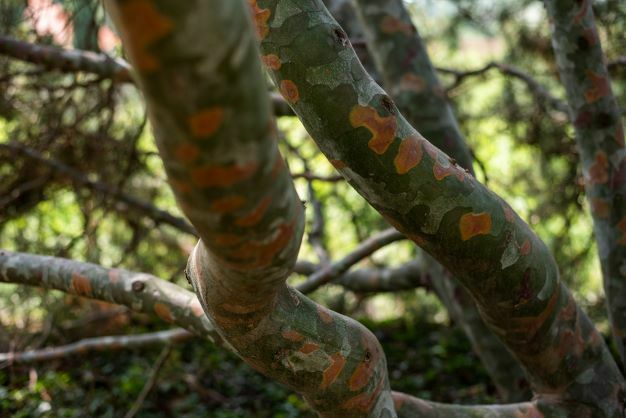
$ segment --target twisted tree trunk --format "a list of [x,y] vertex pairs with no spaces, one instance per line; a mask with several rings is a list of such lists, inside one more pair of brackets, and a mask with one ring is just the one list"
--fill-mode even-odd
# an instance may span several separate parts
[[161,155],[178,202],[202,238],[189,261],[189,274],[203,307],[221,335],[245,361],[262,372],[304,394],[310,405],[324,416],[386,417],[415,416],[425,409],[437,414],[484,414],[487,410],[495,416],[545,415],[623,417],[623,379],[596,329],[560,280],[557,266],[545,246],[511,208],[421,135],[404,119],[391,99],[363,70],[344,32],[318,0],[250,0],[265,63],[271,71],[277,86],[329,159],[347,179],[390,222],[455,274],[475,299],[485,320],[523,364],[536,394],[536,402],[511,406],[466,408],[433,404],[401,396],[392,401],[384,354],[375,337],[358,323],[318,306],[283,283],[295,261],[302,234],[302,208],[277,149],[267,95],[250,24],[242,0],[181,2],[141,0],[111,0],[109,4],[144,91]]

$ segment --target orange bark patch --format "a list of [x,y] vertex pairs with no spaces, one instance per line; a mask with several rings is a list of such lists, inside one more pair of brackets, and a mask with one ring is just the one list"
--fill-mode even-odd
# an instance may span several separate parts
[[282,331],[282,335],[284,339],[294,342],[298,342],[303,340],[304,338],[300,333],[294,330],[293,330]]
[[300,97],[299,92],[297,85],[293,81],[289,80],[283,80],[280,84],[280,91],[284,98],[289,102],[294,104],[298,102]]
[[457,167],[452,162],[449,157],[442,152],[428,141],[424,141],[423,145],[426,152],[431,158],[433,162],[433,175],[437,181],[440,181],[451,175],[455,175],[459,181],[464,181],[466,175],[465,171]]
[[618,224],[617,226],[622,236],[618,242],[621,245],[626,246],[626,217],[624,217]]
[[310,343],[306,343],[298,350],[302,353],[307,355],[312,353],[316,351],[320,348],[318,344],[313,343],[309,342]]
[[591,201],[591,206],[592,212],[596,217],[603,218],[608,218],[609,216],[611,207],[607,199],[599,198],[592,198]]
[[583,20],[591,6],[591,1],[593,0],[582,0],[582,2],[577,2],[580,4],[580,8],[578,13],[574,16],[573,20],[577,23],[579,23]]
[[190,183],[176,179],[170,178],[169,177],[168,181],[172,187],[176,192],[183,193],[183,194],[190,193],[192,189],[192,187]]
[[588,174],[588,178],[589,184],[605,184],[608,180],[608,170],[609,164],[607,156],[603,151],[598,151],[595,156],[594,163],[589,167]]
[[200,155],[200,150],[195,146],[191,144],[187,143],[183,143],[176,148],[175,153],[175,158],[182,163],[187,164],[192,162]]
[[384,377],[381,378],[374,390],[370,393],[365,392],[350,399],[345,402],[342,406],[343,409],[352,410],[357,410],[366,413],[370,411],[376,403],[376,399],[377,400],[382,390],[384,382]]
[[239,315],[245,315],[259,311],[262,307],[266,306],[266,301],[262,301],[264,302],[246,305],[226,303],[221,304],[220,307],[225,311]]
[[[295,230],[295,218],[293,221],[280,225],[272,238],[264,241],[249,241],[231,250],[230,258],[241,261],[236,263],[230,263],[231,267],[240,271],[244,271],[264,266],[266,266],[274,260],[278,253],[285,249],[290,242]],[[244,262],[251,259],[252,261]]]
[[527,317],[515,318],[511,319],[511,332],[519,333],[525,335],[528,341],[531,341],[536,333],[550,316],[554,313],[560,294],[560,287],[557,287],[556,291],[554,291],[543,312],[537,315]]
[[371,358],[367,358],[362,361],[357,367],[351,376],[349,380],[349,387],[351,391],[356,391],[365,387],[374,373],[375,363]]
[[598,42],[598,35],[595,29],[593,28],[589,28],[584,30],[583,35],[587,42],[589,46],[595,46]]
[[194,299],[190,304],[190,308],[195,317],[200,317],[204,315],[204,311],[198,299]]
[[242,196],[236,195],[231,195],[215,200],[211,205],[212,210],[218,213],[227,213],[236,210],[242,206],[247,200]]
[[536,405],[529,405],[531,406],[524,407],[520,407],[520,411],[516,412],[515,418],[545,418],[544,413],[540,412]]
[[92,292],[92,287],[89,278],[85,276],[78,273],[74,272],[71,279],[71,286],[74,291],[77,295],[84,296],[90,296]]
[[348,166],[347,165],[347,164],[343,161],[335,159],[331,160],[328,161],[333,165],[333,166],[335,169],[340,170]]
[[113,269],[108,272],[108,274],[109,282],[113,284],[117,283],[119,281],[120,277],[120,273],[117,269]]
[[412,24],[403,22],[403,21],[387,14],[383,19],[380,25],[381,32],[388,34],[392,34],[400,32],[408,36],[412,35],[415,30]]
[[324,371],[322,377],[322,382],[319,389],[325,389],[329,387],[333,383],[334,383],[342,371],[345,365],[346,361],[345,357],[339,353],[331,355],[330,360],[331,364]]
[[506,202],[502,201],[501,200],[501,204],[505,217],[506,221],[512,223],[515,219],[515,214],[511,207]]
[[394,160],[394,163],[397,173],[402,175],[407,173],[421,162],[423,155],[421,144],[421,139],[417,136],[412,136],[403,140],[400,145],[396,156]]
[[225,188],[230,187],[237,183],[250,178],[257,170],[257,162],[251,162],[244,165],[217,165],[213,166],[196,168],[191,171],[191,181],[198,187],[216,187]]
[[585,92],[585,98],[588,103],[593,103],[601,99],[610,95],[611,91],[610,83],[607,77],[603,75],[595,73],[591,70],[587,70],[586,74],[588,78],[591,83],[591,88]]
[[171,311],[168,306],[160,302],[158,302],[154,304],[154,310],[158,317],[166,321],[167,322],[174,322],[174,318]]
[[318,304],[317,309],[318,315],[322,321],[326,324],[330,324],[333,322],[333,318],[329,311],[325,308]]
[[407,73],[402,76],[401,83],[402,88],[408,90],[413,91],[417,93],[424,91],[427,87],[427,83],[423,78],[418,76],[413,73]]
[[188,125],[191,133],[194,137],[201,138],[208,137],[217,132],[223,121],[224,117],[224,109],[220,107],[213,107],[204,109],[193,115],[188,118]]
[[378,112],[372,107],[355,106],[352,110],[349,116],[350,122],[353,127],[365,127],[371,132],[372,136],[368,144],[369,148],[373,150],[376,154],[381,155],[385,153],[390,145],[394,140],[397,127],[396,117],[392,115],[384,117],[379,116]]
[[[280,153],[281,152],[277,150],[274,163],[270,176],[274,179],[284,170],[286,166],[282,157]],[[278,137],[275,134],[274,137]]]
[[271,202],[271,198],[267,197],[260,202],[258,206],[253,209],[252,211],[235,221],[235,225],[242,227],[250,227],[256,225],[261,221],[267,210]]
[[525,256],[529,254],[530,253],[532,249],[532,245],[529,239],[526,239],[520,248],[520,254],[521,256]]
[[461,240],[466,241],[476,236],[483,235],[490,233],[492,228],[492,222],[491,215],[485,211],[481,213],[468,213],[463,215],[460,219],[459,228],[460,226]]
[[221,246],[232,246],[241,243],[243,238],[238,235],[223,233],[225,234],[218,234],[213,237],[213,241],[216,245]]
[[280,69],[282,65],[282,64],[278,56],[274,54],[267,54],[269,55],[264,55],[261,57],[263,62],[267,68],[268,68],[275,71]]
[[257,4],[257,0],[248,0],[249,5],[255,25],[256,30],[258,38],[262,40],[266,37],[269,31],[268,20],[271,15],[271,11],[268,9],[261,9]]
[[133,59],[133,63],[136,68],[141,71],[153,71],[157,69],[159,65],[157,58],[148,50],[153,43],[168,34],[173,29],[174,24],[170,19],[163,15],[156,9],[153,1],[147,0],[131,0],[121,4],[119,9],[121,19],[124,24],[121,25],[126,36],[124,45]]

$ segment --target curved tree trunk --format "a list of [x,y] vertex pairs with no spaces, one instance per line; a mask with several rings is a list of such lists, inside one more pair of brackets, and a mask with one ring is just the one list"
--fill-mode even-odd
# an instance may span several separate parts
[[[221,335],[248,364],[302,393],[322,416],[393,417],[406,406],[392,402],[384,354],[375,337],[357,322],[323,309],[283,283],[295,262],[302,231],[302,208],[277,149],[266,89],[250,24],[242,0],[181,2],[141,0],[111,0],[109,4],[145,93],[160,152],[178,202],[202,238],[189,261],[189,274],[203,307]],[[559,278],[558,268],[546,247],[506,203],[484,187],[407,123],[387,94],[364,72],[344,32],[318,0],[250,0],[264,57],[278,87],[327,157],[359,192],[399,230],[422,247],[458,277],[476,301],[484,318],[526,368],[537,399],[533,404],[495,408],[494,416],[533,414],[623,417],[623,379],[597,331]]]

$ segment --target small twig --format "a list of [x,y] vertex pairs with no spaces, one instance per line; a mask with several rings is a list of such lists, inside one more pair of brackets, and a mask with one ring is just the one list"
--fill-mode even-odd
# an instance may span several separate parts
[[479,76],[483,75],[492,69],[496,69],[503,74],[516,78],[524,82],[530,89],[536,97],[546,102],[551,107],[559,112],[568,113],[569,109],[568,105],[564,102],[553,96],[544,86],[531,76],[520,69],[513,66],[496,62],[491,62],[481,68],[466,71],[462,71],[454,69],[438,67],[437,70],[442,73],[454,76],[454,82],[446,89],[449,91],[459,86],[466,78]]
[[308,280],[297,287],[299,291],[306,294],[335,279],[345,273],[348,269],[361,260],[369,256],[376,251],[391,243],[404,239],[404,235],[393,228],[390,228],[368,239],[359,245],[356,249],[340,260],[318,271],[310,276]]
[[171,353],[171,345],[167,345],[162,351],[156,361],[153,367],[149,378],[138,397],[131,408],[126,414],[124,418],[134,418],[136,415],[142,407],[145,400],[156,384],[160,370]]
[[56,347],[50,347],[38,350],[30,350],[22,352],[18,352],[0,353],[0,363],[5,362],[9,364],[21,364],[48,361],[76,355],[81,355],[96,351],[106,351],[144,347],[166,343],[169,344],[176,342],[185,341],[196,336],[182,328],[138,335],[108,336],[84,339],[70,344]]

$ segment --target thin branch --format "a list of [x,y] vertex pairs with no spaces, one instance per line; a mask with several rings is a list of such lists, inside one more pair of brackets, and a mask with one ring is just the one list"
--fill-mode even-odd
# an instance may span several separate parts
[[337,278],[334,282],[353,292],[366,293],[395,292],[420,288],[430,289],[431,277],[428,271],[424,269],[421,263],[415,259],[402,265],[390,268],[368,269],[361,269],[350,271],[343,275]]
[[47,361],[65,358],[77,355],[83,355],[92,352],[97,352],[138,348],[184,341],[186,341],[197,336],[182,328],[137,335],[108,336],[84,339],[70,344],[56,347],[49,347],[41,349],[16,352],[0,353],[0,363],[6,362],[9,364],[20,364]]
[[305,179],[310,181],[335,182],[339,182],[345,179],[340,175],[324,176],[314,174],[310,172],[306,171],[307,172],[297,173],[291,175],[293,179]]
[[[130,66],[125,60],[100,53],[75,49],[65,49],[53,46],[30,43],[5,36],[0,36],[0,54],[29,63],[41,65],[48,69],[68,73],[77,73],[81,72],[94,74],[102,78],[110,79],[115,83],[135,83]],[[293,116],[294,114],[287,102],[277,93],[272,93],[271,98],[276,116]]]
[[560,112],[568,113],[569,109],[568,104],[554,96],[544,86],[531,76],[515,66],[496,62],[491,62],[478,69],[464,71],[450,68],[438,67],[437,70],[443,74],[454,76],[454,82],[446,89],[449,91],[459,86],[466,78],[481,76],[493,69],[497,69],[501,73],[523,81],[530,89],[533,94],[538,98],[544,101],[550,107]]
[[0,54],[23,61],[44,66],[49,69],[68,73],[83,72],[95,74],[102,78],[107,78],[120,83],[133,83],[130,65],[122,59],[112,57],[102,53],[96,53],[89,51],[63,49],[58,47],[31,43],[11,38],[7,36],[0,36]]
[[297,287],[297,290],[305,294],[312,292],[321,286],[337,278],[347,271],[355,264],[385,246],[397,241],[405,239],[405,236],[393,228],[390,228],[370,238],[359,245],[356,249],[340,260],[318,271],[310,276],[308,280]]
[[222,341],[203,311],[195,294],[174,284],[145,273],[140,273],[119,269],[108,269],[94,264],[75,261],[61,258],[6,251],[0,249],[0,282],[13,283],[58,290],[80,296],[109,302],[127,307],[134,311],[157,316],[168,322],[210,339],[218,343]]

